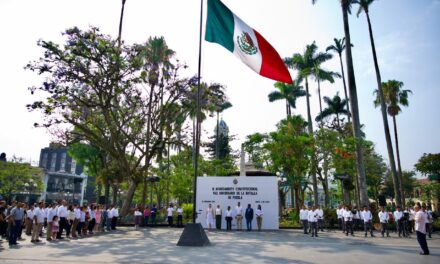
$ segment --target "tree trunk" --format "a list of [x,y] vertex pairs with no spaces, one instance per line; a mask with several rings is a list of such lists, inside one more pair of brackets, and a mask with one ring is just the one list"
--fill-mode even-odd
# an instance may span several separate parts
[[330,200],[329,188],[328,173],[327,164],[328,162],[325,158],[323,166],[324,182],[323,186],[325,197],[325,201],[324,201],[326,209],[327,208],[329,208]]
[[394,133],[395,139],[396,150],[397,162],[398,169],[399,183],[400,193],[401,191],[402,206],[406,207],[405,195],[403,187],[403,177],[401,164],[400,159],[400,153],[398,139],[397,125],[396,116],[393,116]]
[[[318,94],[319,100],[320,114],[322,118],[322,102],[321,98],[320,85],[320,81],[321,80],[317,79],[318,87]],[[321,127],[323,127],[323,120],[321,117]]]
[[[350,101],[347,94],[347,89],[346,85],[344,69],[342,59],[342,57],[340,53],[339,56],[340,62],[342,75],[344,90],[345,98],[347,102],[347,111],[351,114],[349,104]],[[348,122],[351,122],[350,115],[348,115]]]
[[[314,205],[317,206],[318,204],[318,190],[317,183],[316,168],[315,163],[316,165],[316,157],[315,152],[313,152],[311,157],[312,161],[310,174],[312,178],[313,189],[314,199]],[[308,127],[308,131],[311,137],[312,135],[313,137],[313,125],[311,116],[310,101],[309,94],[308,79],[307,76],[305,80],[306,86],[306,94],[307,109]]]
[[129,179],[128,182],[129,186],[127,191],[126,198],[123,203],[123,207],[122,205],[120,216],[126,216],[129,212],[129,210],[131,206],[131,202],[134,196],[134,195],[137,185],[138,184],[131,179]]
[[112,204],[115,206],[117,206],[117,201],[118,191],[118,187],[115,183],[113,186],[112,184],[112,196],[113,194]]
[[109,201],[110,195],[110,184],[108,178],[106,181],[104,194],[105,198],[105,204],[106,206],[110,205],[110,199]]
[[342,0],[341,5],[343,14],[344,30],[346,41],[346,54],[348,81],[351,108],[352,112],[352,125],[354,136],[357,140],[356,147],[356,156],[357,160],[356,164],[358,176],[360,195],[362,205],[368,205],[369,203],[367,191],[365,170],[363,158],[362,137],[361,128],[359,117],[359,112],[357,94],[354,71],[352,55],[351,50],[351,44],[349,27],[348,12],[348,0]]
[[390,133],[387,114],[385,98],[383,92],[381,81],[381,77],[376,54],[375,46],[371,24],[368,12],[366,9],[365,11],[367,18],[370,39],[373,56],[374,63],[379,94],[380,100],[381,110],[387,147],[392,177],[396,202],[396,205],[400,206],[402,205],[401,194],[400,186],[395,164],[394,153]]
[[301,187],[297,186],[293,188],[292,187],[291,192],[294,192],[295,198],[295,208],[296,212],[300,212],[299,211],[302,207],[302,205],[300,197],[301,196],[300,193],[300,188]]

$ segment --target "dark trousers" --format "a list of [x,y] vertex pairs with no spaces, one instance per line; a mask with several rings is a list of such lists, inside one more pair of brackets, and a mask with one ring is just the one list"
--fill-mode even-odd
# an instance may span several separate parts
[[319,236],[317,235],[318,229],[318,223],[316,222],[312,222],[310,223],[311,229],[311,233],[313,238],[315,235],[315,237]]
[[381,223],[381,234],[383,237],[386,232],[388,238],[389,235],[388,224],[386,223]]
[[322,232],[323,230],[324,223],[323,219],[318,219],[318,230],[319,228]]
[[226,230],[232,230],[232,219],[234,218],[230,217],[226,217]]
[[370,232],[370,234],[373,238],[374,234],[373,236],[373,230],[371,224],[371,222],[364,222],[364,227],[365,235],[366,237],[369,230]]
[[147,226],[149,222],[149,216],[144,216],[144,226]]
[[112,230],[116,230],[116,227],[117,217],[112,217],[111,222],[111,228]]
[[156,214],[152,214],[151,216],[152,220],[152,225],[156,225]]
[[182,215],[178,215],[177,218],[177,226],[179,227],[183,227],[183,216]]
[[63,230],[65,229],[66,231],[66,236],[68,236],[70,234],[67,221],[65,217],[60,217],[59,226],[59,230],[57,234],[57,239],[60,239],[62,235]]
[[417,240],[421,248],[422,249],[424,254],[429,254],[429,251],[426,239],[426,234],[424,234],[416,230]]
[[396,227],[399,237],[401,237],[403,229],[403,227],[402,229],[403,225],[402,220],[398,220],[397,222],[396,220]]
[[168,216],[167,219],[169,227],[170,226],[174,225],[173,224],[173,217],[172,216]]
[[5,237],[6,235],[7,226],[7,222],[5,221],[1,221],[0,224],[0,236]]
[[221,229],[221,225],[222,217],[221,215],[217,215],[215,216],[216,222],[216,229],[220,230]]
[[308,220],[301,220],[303,226],[304,234],[308,234]]
[[80,236],[82,236],[82,230],[84,226],[85,222],[79,222],[77,226],[77,234]]
[[345,232],[345,222],[343,218],[338,218],[339,224],[342,231]]
[[20,225],[21,225],[21,221],[20,220],[16,220],[14,221],[15,225],[11,224],[10,228],[9,239],[9,245],[13,245],[17,243],[18,230]]
[[432,228],[432,223],[427,223],[425,224],[426,232],[429,238],[431,238],[432,232],[433,226]]
[[93,231],[96,221],[94,217],[93,219],[89,220],[88,227],[88,229],[89,233],[93,233]]
[[16,228],[18,228],[17,231],[17,237],[18,239],[22,239],[21,235],[22,236],[23,227],[23,223],[24,222],[20,221],[20,225]]
[[254,219],[246,219],[246,221],[247,231],[251,231],[252,229],[252,220]]
[[353,235],[353,221],[345,221],[345,232],[347,236],[350,232],[351,235]]

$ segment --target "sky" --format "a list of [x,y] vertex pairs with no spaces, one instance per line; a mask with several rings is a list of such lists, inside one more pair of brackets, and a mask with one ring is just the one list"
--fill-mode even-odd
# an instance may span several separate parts
[[[39,58],[43,53],[36,44],[39,39],[50,40],[61,44],[64,40],[61,34],[65,29],[74,26],[84,29],[96,25],[104,33],[117,37],[121,0],[0,0],[0,129],[0,152],[6,152],[9,158],[14,155],[34,162],[38,161],[41,148],[47,147],[52,137],[44,128],[34,128],[32,124],[41,120],[41,114],[28,112],[25,106],[38,98],[30,94],[28,87],[41,84],[42,79],[35,74],[22,69],[28,62]],[[438,153],[440,149],[440,117],[438,77],[440,73],[440,30],[440,0],[378,0],[369,7],[382,81],[394,79],[404,82],[404,89],[410,89],[413,93],[409,98],[410,103],[397,118],[402,168],[413,171],[415,162],[425,153]],[[315,40],[320,52],[333,43],[333,38],[343,38],[343,25],[341,8],[338,0],[320,0],[313,6],[310,0],[223,0],[225,4],[237,15],[267,39],[283,58],[301,52]],[[230,133],[238,138],[231,145],[236,151],[249,133],[275,131],[275,126],[285,115],[284,102],[269,103],[267,96],[274,88],[274,81],[259,76],[221,46],[203,41],[202,46],[202,77],[205,82],[216,82],[226,85],[228,97],[233,107],[225,111],[222,117],[229,126]],[[150,36],[164,36],[169,47],[175,51],[178,58],[188,64],[190,76],[197,72],[200,7],[200,0],[127,0],[125,8],[122,38],[128,44],[145,42]],[[356,17],[357,6],[353,6],[354,14],[350,16],[350,26],[361,123],[365,125],[364,133],[375,145],[377,151],[387,160],[386,146],[380,110],[373,106],[373,92],[377,87],[366,18],[364,13]],[[334,84],[321,83],[322,96],[332,97],[338,92],[343,95],[343,80],[337,79]],[[312,118],[319,113],[316,82],[310,81]],[[214,133],[215,119],[211,118],[203,124],[205,138]],[[335,57],[323,65],[325,69],[340,72],[339,58]],[[293,113],[306,116],[306,98],[300,98]],[[292,70],[291,74],[294,78],[297,73]],[[206,17],[206,0],[204,13]]]

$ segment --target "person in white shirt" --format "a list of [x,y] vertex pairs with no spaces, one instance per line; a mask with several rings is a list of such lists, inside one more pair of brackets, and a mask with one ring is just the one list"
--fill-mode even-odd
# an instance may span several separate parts
[[353,229],[353,214],[350,207],[348,205],[345,210],[344,209],[343,213],[344,222],[345,224],[346,235],[347,237],[350,232],[351,236],[354,236]]
[[426,227],[426,231],[428,235],[429,238],[432,238],[433,226],[432,228],[433,218],[433,213],[430,207],[428,207],[426,211],[427,218]]
[[226,230],[228,231],[232,230],[232,225],[233,213],[230,206],[227,207],[227,208],[225,220],[226,220]]
[[308,211],[306,207],[304,205],[302,209],[301,209],[299,214],[300,220],[303,226],[304,234],[308,234]]
[[136,231],[137,230],[141,221],[142,214],[139,208],[137,206],[134,212],[135,223],[134,227]]
[[389,236],[388,223],[389,217],[388,212],[386,212],[384,207],[383,206],[380,208],[380,212],[378,213],[379,219],[381,226],[381,234],[383,238],[385,233],[386,232],[388,238]]
[[318,237],[317,231],[318,231],[317,225],[318,219],[318,214],[317,209],[316,207],[312,207],[312,208],[308,213],[308,223],[310,224],[311,228],[311,236],[314,237]]
[[344,234],[345,232],[345,225],[343,216],[344,208],[346,208],[342,205],[338,205],[340,206],[336,209],[336,213],[337,215],[338,221],[340,228]]
[[113,215],[114,209],[113,211],[113,206],[109,206],[107,210],[107,221],[106,225],[107,231],[110,231],[111,229],[112,224],[113,220]]
[[242,230],[242,225],[243,213],[243,209],[240,203],[241,202],[238,202],[236,207],[235,208],[235,216],[237,223],[237,230]]
[[367,206],[364,206],[364,209],[361,214],[361,217],[363,221],[364,225],[365,237],[367,237],[367,234],[369,230],[370,232],[371,237],[374,237],[372,226],[372,213],[368,210]]
[[39,235],[41,231],[42,227],[44,223],[45,215],[44,208],[44,204],[43,202],[39,202],[39,206],[33,210],[33,220],[34,224],[33,227],[31,243],[41,242],[41,240],[39,240]]
[[111,216],[112,214],[111,223],[111,228],[112,230],[116,230],[116,226],[118,215],[117,207],[115,206],[113,206],[111,210]]
[[67,206],[66,208],[67,203],[64,199],[63,201],[61,201],[59,206],[57,210],[57,214],[59,218],[59,231],[57,235],[57,239],[62,239],[62,233],[65,228],[66,232],[66,236],[69,236],[67,217],[68,215],[67,210]]
[[205,211],[205,215],[206,223],[208,230],[212,230],[211,229],[213,225],[214,220],[214,209],[213,209],[211,204],[208,204],[208,206]]
[[74,220],[71,228],[72,238],[77,238],[78,225],[79,225],[81,215],[80,210],[80,206],[78,205],[76,205],[73,211],[74,215]]
[[261,231],[262,226],[263,212],[261,205],[262,204],[258,204],[258,206],[255,214],[256,214],[257,225],[258,231]]
[[33,213],[34,207],[35,206],[31,205],[27,208],[26,213],[26,217],[25,221],[26,231],[25,230],[26,235],[30,236],[32,232],[33,222],[34,217]]
[[403,229],[403,216],[404,216],[402,211],[401,210],[400,206],[398,206],[397,205],[396,210],[393,214],[394,219],[396,223],[397,233],[398,231],[398,236],[401,237]]
[[430,255],[429,250],[426,239],[426,226],[427,218],[426,213],[421,210],[419,205],[414,206],[415,212],[415,227],[417,238],[417,240],[422,250],[423,251],[419,253],[422,255]]
[[222,216],[222,211],[219,204],[218,204],[215,210],[215,220],[216,228],[217,230],[221,230]]
[[176,210],[177,214],[177,227],[183,227],[183,209],[180,204]]
[[167,209],[167,218],[169,227],[173,226],[173,215],[174,209],[172,204],[169,204],[169,207]]
[[324,213],[321,207],[322,206],[318,206],[316,210],[318,214],[318,228],[321,232],[325,231],[323,230],[324,222]]
[[51,205],[50,205],[47,211],[47,223],[46,240],[48,241],[52,241],[52,224],[54,216],[58,215],[57,214],[57,210],[54,204],[53,204]]
[[414,223],[415,216],[415,212],[413,208],[411,207],[409,207],[407,211],[408,211],[409,215],[408,219],[409,225],[409,232],[411,233],[415,232],[415,221]]

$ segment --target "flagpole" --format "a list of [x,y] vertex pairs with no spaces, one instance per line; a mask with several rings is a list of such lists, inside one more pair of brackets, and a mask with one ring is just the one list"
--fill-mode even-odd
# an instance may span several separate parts
[[200,134],[201,120],[201,108],[200,104],[201,82],[200,84],[201,76],[201,61],[202,39],[202,31],[203,9],[203,0],[201,0],[200,9],[200,14],[199,37],[199,43],[198,66],[198,83],[197,88],[196,111],[196,120],[195,143],[195,149],[194,170],[193,193],[193,223],[196,223],[196,208],[197,188],[198,166],[199,149],[201,132]]

